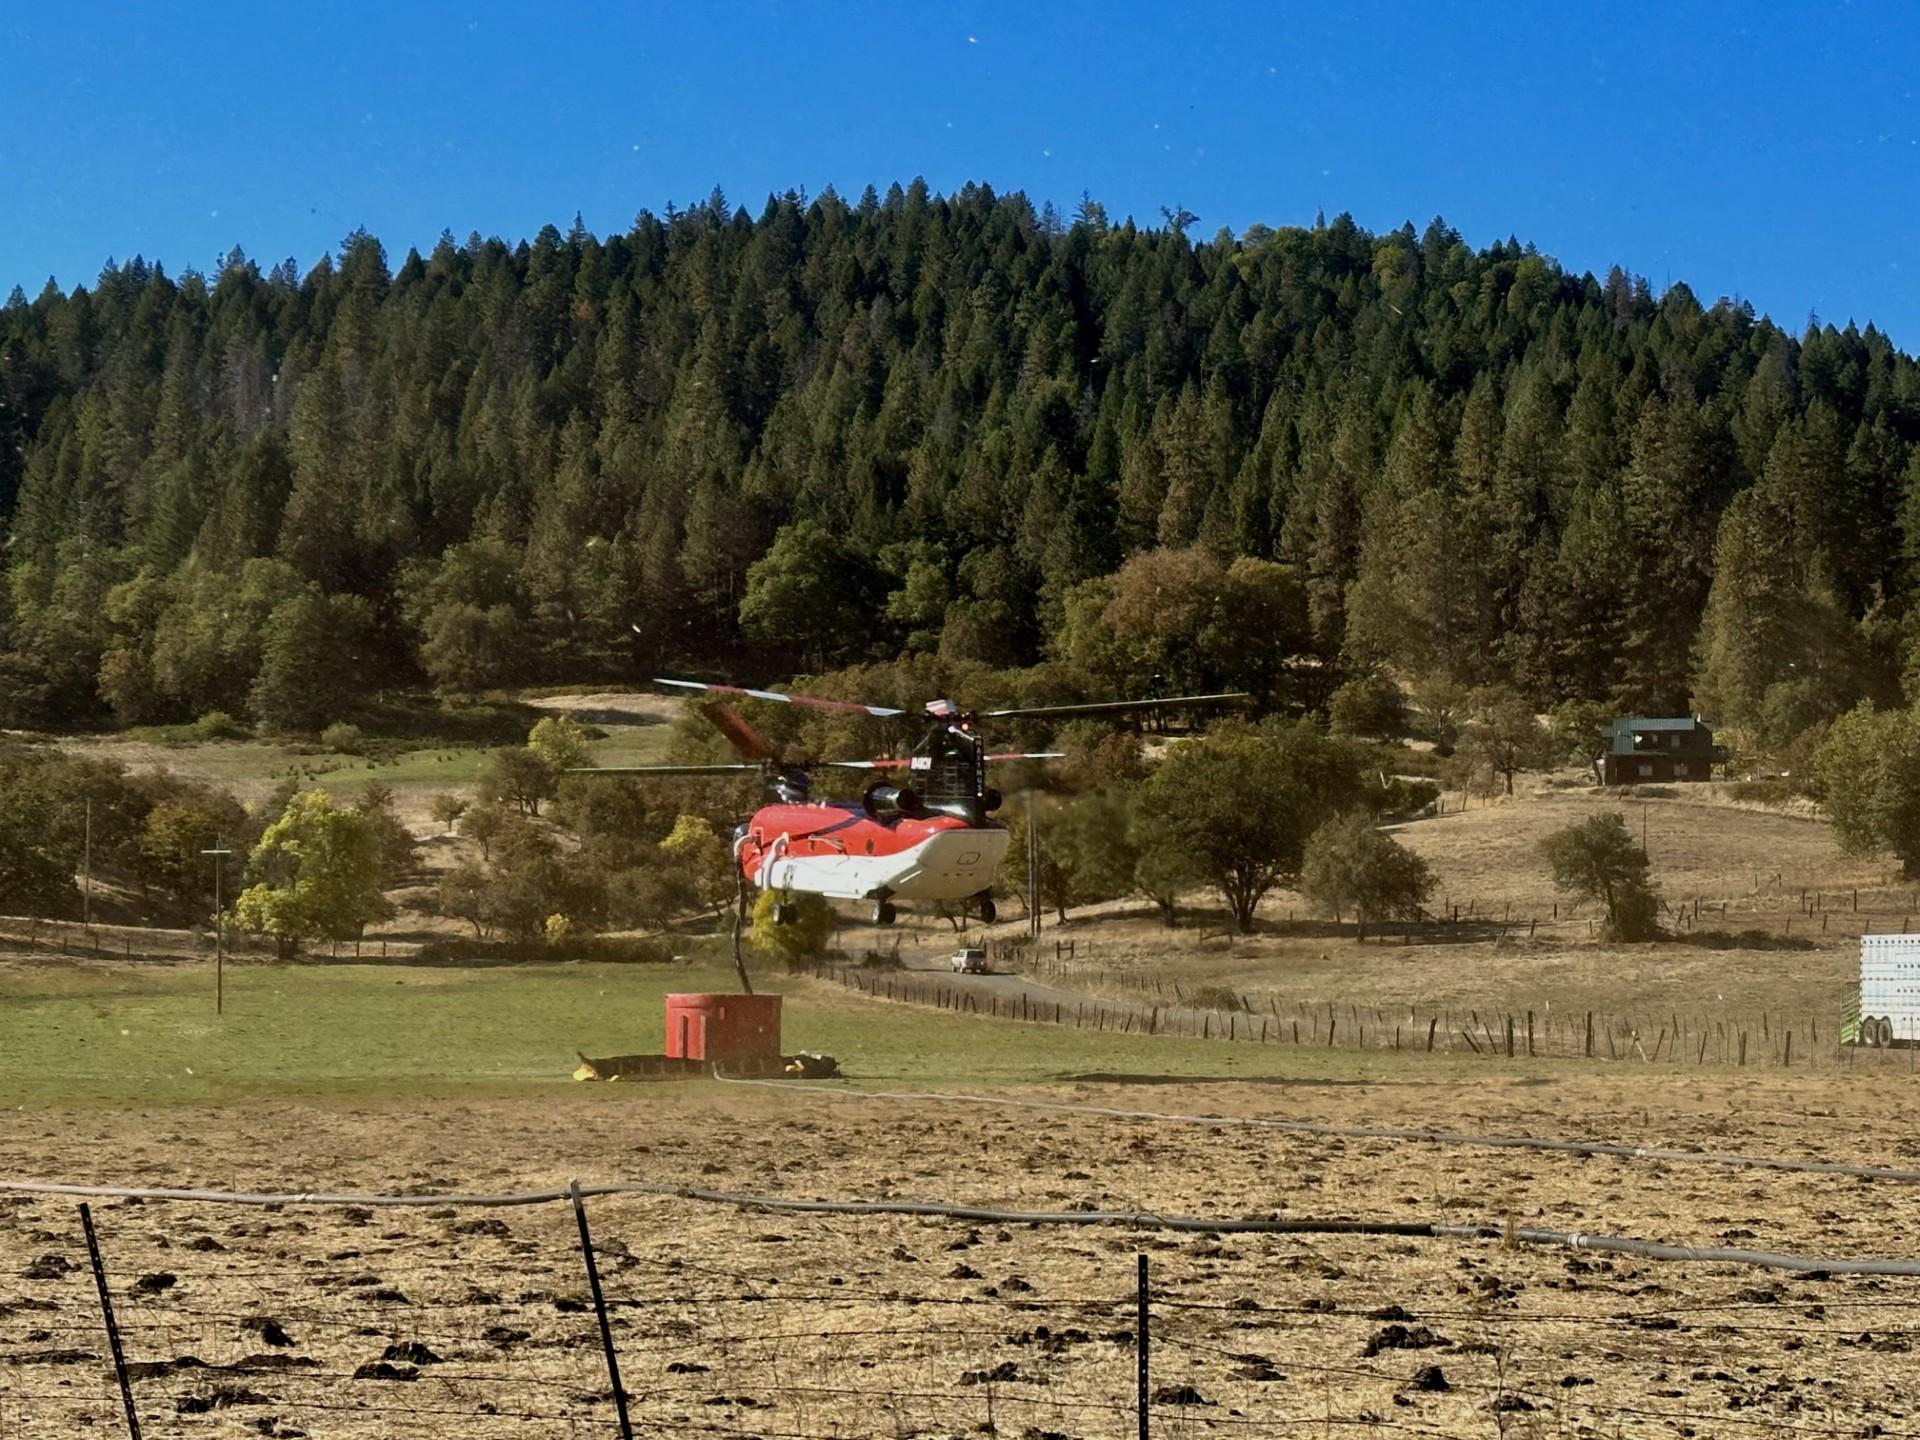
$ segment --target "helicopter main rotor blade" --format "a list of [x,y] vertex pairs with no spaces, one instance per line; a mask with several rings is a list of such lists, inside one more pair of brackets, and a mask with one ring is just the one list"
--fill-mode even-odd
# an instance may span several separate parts
[[722,733],[739,755],[748,761],[763,762],[776,759],[776,752],[770,741],[753,727],[731,707],[717,701],[700,706],[703,715]]
[[641,766],[567,767],[562,773],[605,776],[693,776],[750,773],[762,773],[765,767],[759,763],[737,763]]
[[758,699],[844,713],[859,713],[881,718],[899,716],[908,712],[898,708],[878,706],[720,684],[655,677],[654,683],[685,689],[740,695]]
[[[873,760],[815,762],[818,766],[859,770],[884,770],[909,768],[912,762],[910,757]],[[1065,758],[1065,752],[1007,752],[987,755],[981,758],[989,762],[1003,762]]]
[[1223,692],[1214,694],[1148,698],[1139,700],[1083,703],[1048,706],[1012,708],[981,712],[983,718],[1040,717],[1105,714],[1188,706],[1234,703],[1251,699],[1251,692]]

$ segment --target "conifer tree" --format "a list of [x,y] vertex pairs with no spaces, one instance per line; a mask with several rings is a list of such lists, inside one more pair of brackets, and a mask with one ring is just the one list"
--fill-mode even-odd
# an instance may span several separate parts
[[[1737,303],[1704,307],[1679,283],[1660,295],[1626,269],[1580,277],[1515,241],[1473,250],[1443,221],[1371,236],[1348,217],[1239,235],[1112,216],[1089,198],[1071,220],[981,185],[943,196],[918,183],[847,201],[779,194],[750,216],[715,195],[598,239],[576,221],[516,242],[470,237],[395,259],[362,230],[306,271],[228,254],[206,278],[134,259],[69,292],[14,293],[0,312],[0,711],[17,723],[99,723],[111,717],[243,709],[261,674],[265,618],[307,584],[368,606],[381,623],[357,643],[363,678],[453,686],[632,676],[637,665],[761,668],[900,648],[1028,667],[1079,622],[1081,588],[1156,547],[1299,567],[1323,659],[1419,679],[1523,685],[1532,698],[1668,709],[1684,700],[1689,657],[1731,644],[1717,618],[1698,634],[1729,505],[1758,486],[1790,562],[1791,598],[1820,642],[1734,707],[1772,734],[1885,691],[1914,646],[1920,371],[1877,330],[1816,324],[1790,335]],[[740,623],[755,564],[799,524],[819,526],[853,567],[857,600],[835,593],[836,623],[805,640]],[[429,584],[448,552],[496,546],[511,582],[483,595]],[[169,601],[126,621],[104,616],[104,596],[145,567],[172,587]]]

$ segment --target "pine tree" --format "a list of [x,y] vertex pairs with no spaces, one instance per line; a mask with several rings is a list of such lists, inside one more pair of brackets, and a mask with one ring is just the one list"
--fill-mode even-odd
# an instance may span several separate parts
[[[1766,677],[1754,722],[1771,732],[1887,688],[1913,627],[1920,369],[1876,330],[1815,324],[1791,336],[1733,302],[1704,307],[1678,283],[1660,297],[1630,272],[1577,276],[1515,241],[1472,251],[1444,221],[1372,236],[1348,218],[1241,235],[1116,223],[1090,198],[1072,220],[979,185],[942,197],[918,183],[846,201],[781,194],[751,218],[716,195],[599,240],[577,222],[513,243],[471,236],[392,263],[376,238],[358,230],[306,272],[229,253],[208,278],[140,260],[108,265],[94,284],[0,305],[0,705],[9,716],[100,721],[103,680],[126,712],[241,708],[261,669],[260,626],[290,595],[270,583],[242,611],[250,640],[215,643],[208,610],[261,562],[405,620],[356,643],[370,680],[628,677],[636,664],[763,668],[780,656],[739,626],[750,568],[780,533],[813,523],[860,563],[863,600],[835,596],[852,655],[901,644],[1026,667],[1075,622],[1069,598],[1134,555],[1164,546],[1301,567],[1325,658],[1472,683],[1521,681],[1542,702],[1575,691],[1631,708],[1677,705],[1728,506],[1757,485],[1790,555],[1792,594],[1839,663]],[[416,578],[475,541],[503,547],[515,593],[411,604]],[[173,601],[132,624],[103,620],[96,600],[145,567],[175,584]]]
[[249,709],[263,725],[278,730],[314,732],[346,711],[365,673],[361,649],[372,620],[370,607],[356,597],[327,597],[312,585],[273,608],[261,631],[260,668],[249,693]]

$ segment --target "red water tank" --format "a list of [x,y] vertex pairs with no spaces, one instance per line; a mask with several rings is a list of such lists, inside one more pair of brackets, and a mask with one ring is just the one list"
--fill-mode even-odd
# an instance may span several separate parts
[[724,1064],[775,1061],[781,1057],[781,996],[773,995],[715,994],[670,994],[665,997],[666,1049],[667,1057]]

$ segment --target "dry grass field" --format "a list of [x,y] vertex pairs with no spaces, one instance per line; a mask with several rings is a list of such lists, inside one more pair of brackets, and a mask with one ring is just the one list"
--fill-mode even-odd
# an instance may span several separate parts
[[[1409,945],[1398,932],[1356,943],[1353,928],[1316,917],[1303,897],[1284,891],[1269,898],[1255,936],[1231,936],[1215,903],[1197,895],[1179,930],[1168,931],[1140,902],[1115,902],[1075,912],[1063,928],[1049,915],[1040,971],[1055,983],[1123,998],[1155,983],[1230,989],[1264,1002],[1524,1012],[1680,1013],[1758,1021],[1761,1014],[1838,1016],[1857,973],[1858,939],[1865,927],[1884,934],[1920,920],[1920,887],[1903,883],[1887,861],[1841,856],[1823,820],[1724,804],[1710,786],[1650,799],[1586,789],[1544,788],[1395,827],[1395,837],[1426,858],[1438,882],[1433,908],[1461,923],[1416,927]],[[1644,826],[1656,887],[1673,909],[1663,918],[1674,938],[1653,945],[1601,946],[1592,939],[1591,916],[1555,893],[1538,846],[1552,830],[1606,809],[1623,813],[1637,836]],[[906,951],[934,954],[952,941],[943,928],[921,922],[906,929]],[[849,949],[888,944],[890,938],[868,929],[849,936]],[[1017,900],[1005,908],[1015,916],[990,932],[1009,937],[1021,931]],[[1055,942],[1074,949],[1055,963]]]
[[[490,746],[470,740],[426,741],[373,758],[269,739],[213,741],[155,739],[136,734],[62,737],[60,744],[68,752],[122,765],[132,772],[167,771],[230,791],[245,804],[260,802],[287,779],[321,787],[352,800],[369,781],[392,790],[397,815],[419,835],[435,830],[428,808],[434,795],[445,790],[472,799]],[[682,710],[679,699],[643,691],[567,691],[529,695],[515,700],[528,727],[542,714],[570,714],[599,733],[589,746],[596,763],[606,765],[655,763],[664,759],[672,724]],[[524,737],[510,727],[497,736],[496,744]]]

